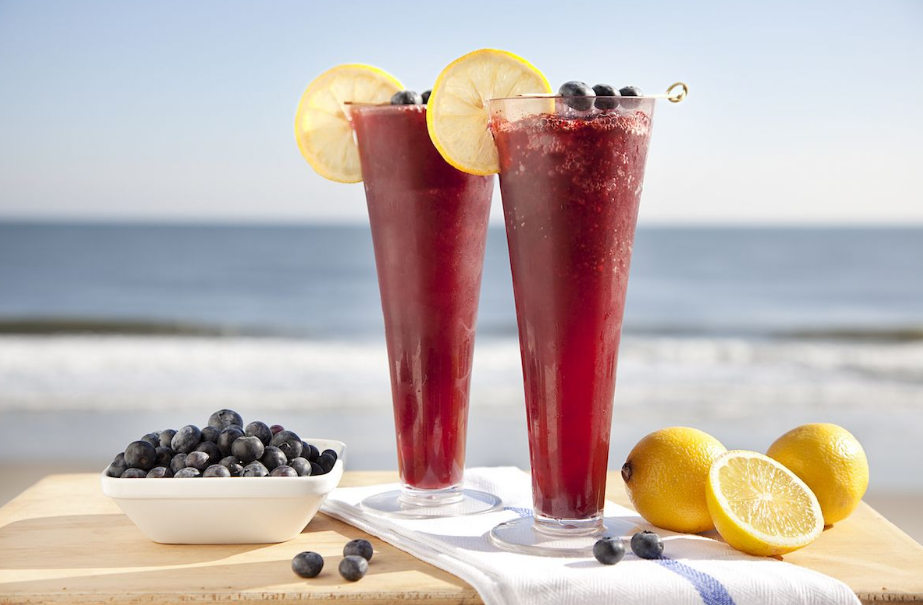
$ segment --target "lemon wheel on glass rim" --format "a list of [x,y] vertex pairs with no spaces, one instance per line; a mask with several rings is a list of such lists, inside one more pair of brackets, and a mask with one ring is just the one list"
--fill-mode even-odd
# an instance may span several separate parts
[[455,168],[467,173],[483,176],[497,173],[499,169],[497,151],[488,128],[489,116],[487,100],[529,94],[548,94],[552,92],[549,82],[539,70],[526,60],[510,52],[493,49],[481,49],[467,54],[449,64],[438,76],[427,104],[427,127],[434,145],[446,161]]
[[349,103],[387,103],[393,94],[403,89],[403,85],[394,77],[381,69],[361,64],[344,64],[327,70],[310,83],[301,97],[295,117],[295,136],[300,151],[307,162],[321,176],[337,182],[354,183],[362,180],[358,151],[344,106]]

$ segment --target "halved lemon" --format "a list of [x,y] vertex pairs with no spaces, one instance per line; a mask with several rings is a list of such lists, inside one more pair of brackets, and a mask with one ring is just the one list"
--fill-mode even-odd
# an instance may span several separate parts
[[394,93],[403,89],[403,85],[390,74],[372,66],[359,64],[345,64],[330,69],[313,80],[302,95],[295,117],[295,136],[301,153],[311,167],[322,176],[333,181],[348,183],[360,182],[362,178],[358,152],[344,107],[345,103],[386,103]]
[[729,545],[746,553],[765,556],[785,554],[808,545],[818,537],[823,529],[823,516],[817,498],[804,482],[784,466],[767,456],[754,452],[738,450],[731,450],[718,457],[710,467],[706,488],[706,503],[717,530]]
[[551,93],[551,87],[544,75],[528,61],[510,52],[493,49],[481,49],[465,55],[449,64],[438,76],[427,105],[427,125],[430,136],[436,148],[450,165],[467,173],[484,176],[497,173],[499,169],[497,151],[488,127],[489,119],[488,100],[532,93]]

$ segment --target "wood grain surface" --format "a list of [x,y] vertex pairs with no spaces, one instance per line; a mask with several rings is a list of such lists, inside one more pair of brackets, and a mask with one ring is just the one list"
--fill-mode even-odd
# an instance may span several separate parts
[[[481,603],[477,593],[463,581],[343,523],[319,514],[298,538],[287,543],[268,545],[177,546],[155,544],[143,536],[113,502],[101,494],[97,474],[50,475],[0,509],[0,603],[208,603],[265,600],[280,604],[332,601],[378,604],[414,601],[453,604]],[[923,604],[923,548],[864,503],[849,519],[828,530],[811,546],[786,556],[784,560],[834,576],[848,584],[864,602],[900,601]],[[359,537],[368,537],[377,551],[368,576],[356,584],[343,581],[336,571],[345,541]],[[301,580],[290,571],[290,558],[304,550],[318,551],[327,560],[323,574],[314,580]],[[396,481],[394,472],[352,472],[345,475],[342,485],[361,485]],[[608,498],[628,507],[619,473],[609,473]]]

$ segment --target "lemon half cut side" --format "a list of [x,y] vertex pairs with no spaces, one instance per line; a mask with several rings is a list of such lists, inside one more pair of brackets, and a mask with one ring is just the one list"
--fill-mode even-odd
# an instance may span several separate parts
[[817,498],[806,484],[787,468],[767,456],[755,452],[731,450],[718,457],[710,467],[706,489],[706,499],[709,511],[719,533],[730,546],[750,554],[768,556],[788,553],[808,545],[818,537],[823,529],[823,516]]
[[488,127],[490,117],[487,100],[530,94],[551,94],[551,86],[543,74],[528,61],[510,52],[494,49],[481,49],[467,54],[450,63],[438,76],[427,105],[427,125],[431,140],[446,162],[462,172],[483,176],[494,174],[499,171],[497,151]]
[[334,67],[321,74],[310,83],[302,95],[295,117],[295,136],[300,151],[307,162],[320,175],[330,180],[346,183],[361,182],[362,176],[358,151],[350,124],[344,108],[347,103],[363,103],[374,104],[387,103],[393,94],[403,89],[403,85],[394,77],[381,69],[361,64],[347,64]]

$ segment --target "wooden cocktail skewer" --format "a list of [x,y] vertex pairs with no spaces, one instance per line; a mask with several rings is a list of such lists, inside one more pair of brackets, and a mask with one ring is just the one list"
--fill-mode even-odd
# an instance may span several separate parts
[[[665,93],[652,95],[645,95],[641,97],[625,97],[628,98],[661,98],[669,100],[672,103],[678,103],[685,99],[688,94],[689,89],[688,85],[683,82],[677,82],[668,87]],[[562,96],[554,93],[531,93],[518,96],[525,98],[550,98]]]

